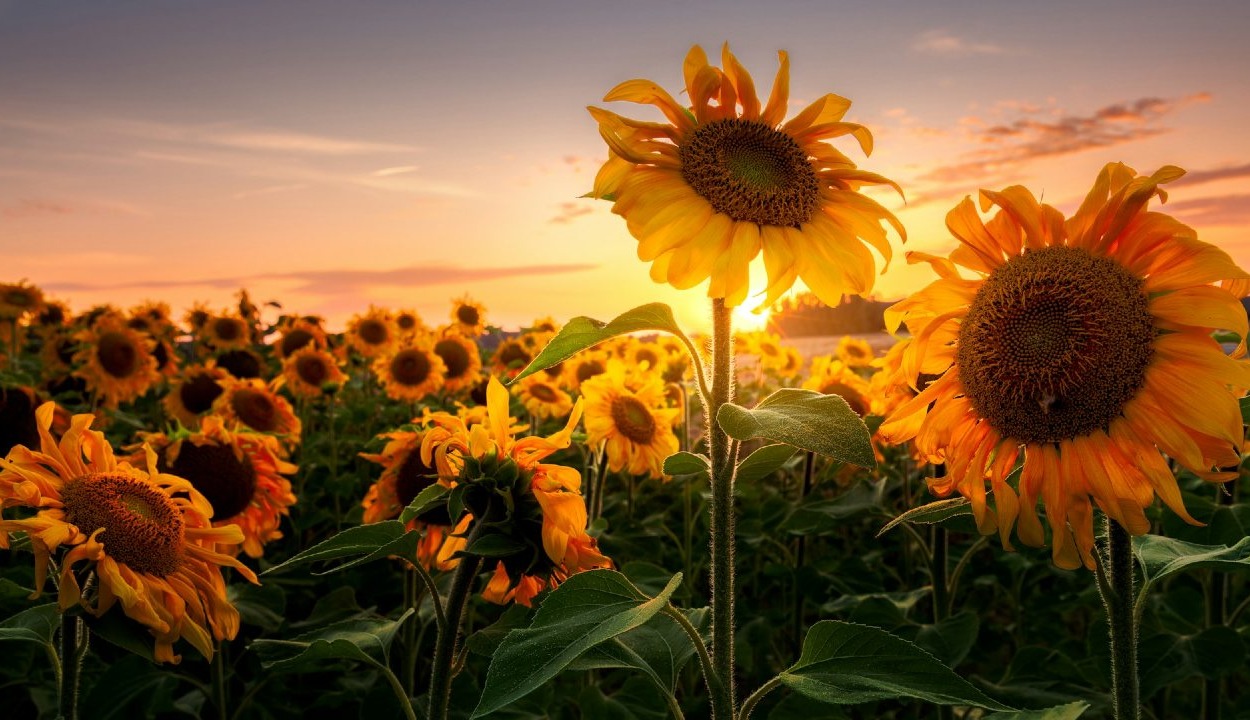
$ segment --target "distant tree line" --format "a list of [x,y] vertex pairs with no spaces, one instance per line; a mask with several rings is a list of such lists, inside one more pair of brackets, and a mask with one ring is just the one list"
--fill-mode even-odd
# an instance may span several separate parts
[[853,295],[846,295],[838,305],[833,307],[826,305],[810,292],[803,292],[784,298],[771,309],[768,329],[784,337],[820,336],[885,332],[884,310],[894,303],[867,299]]

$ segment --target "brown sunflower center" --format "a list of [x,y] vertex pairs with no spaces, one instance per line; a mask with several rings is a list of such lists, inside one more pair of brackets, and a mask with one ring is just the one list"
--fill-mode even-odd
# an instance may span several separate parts
[[556,390],[550,386],[544,383],[534,383],[529,388],[529,394],[543,402],[550,403],[558,402],[559,397]]
[[635,354],[635,360],[639,363],[647,363],[649,367],[653,369],[657,367],[658,363],[658,357],[655,352],[648,348],[640,348]]
[[386,343],[389,338],[389,333],[385,323],[375,319],[365,319],[358,326],[358,335],[364,342],[370,345],[381,345]]
[[320,355],[311,354],[299,357],[295,363],[295,371],[301,381],[319,389],[324,383],[331,372],[324,359]]
[[281,352],[284,357],[290,356],[300,349],[308,345],[314,341],[314,335],[310,332],[300,328],[292,330],[283,336],[280,345]]
[[632,396],[622,395],[612,399],[611,410],[611,416],[615,425],[619,432],[634,443],[645,445],[651,442],[656,432],[656,422],[648,408],[640,401]]
[[241,322],[233,318],[218,318],[214,320],[213,329],[215,336],[222,341],[229,342],[237,340],[242,336],[243,330]]
[[583,382],[595,376],[605,372],[605,366],[598,360],[587,360],[579,364],[576,369],[576,375],[579,383]]
[[181,513],[160,489],[137,478],[118,472],[93,472],[70,481],[61,490],[67,520],[87,535],[103,527],[99,539],[111,557],[137,571],[164,577],[176,571],[182,559],[184,543],[184,523]]
[[431,371],[430,359],[421,350],[410,348],[401,351],[394,356],[390,363],[390,374],[397,383],[408,386],[416,386],[422,384],[429,378]]
[[679,149],[683,179],[717,211],[727,215],[735,221],[781,226],[798,227],[810,219],[819,203],[819,182],[806,153],[790,135],[757,121],[729,118],[700,125]]
[[201,328],[209,321],[209,315],[206,311],[200,310],[193,310],[188,317],[188,321],[193,328]]
[[470,358],[468,350],[460,343],[452,339],[442,339],[435,345],[434,351],[443,361],[447,369],[447,378],[452,379],[458,378],[465,374],[470,366]]
[[211,408],[213,403],[222,393],[225,389],[213,378],[207,374],[198,374],[193,376],[181,385],[179,392],[179,399],[187,410],[197,415],[205,413]]
[[502,366],[510,368],[523,366],[531,361],[531,356],[519,342],[513,341],[508,341],[500,346],[497,357],[499,362]]
[[248,507],[254,497],[257,481],[256,470],[247,455],[236,456],[234,447],[223,445],[207,444],[198,446],[184,441],[171,468],[172,474],[188,479],[205,497],[214,508],[213,520],[223,520],[236,516]]
[[868,404],[862,394],[848,385],[840,382],[835,381],[826,384],[821,387],[820,392],[826,395],[837,395],[847,402],[847,403],[854,412],[861,417],[865,417],[868,413]]
[[397,325],[400,329],[406,331],[414,329],[416,326],[416,317],[409,313],[402,313],[396,318]]
[[555,379],[560,377],[563,372],[563,361],[543,369],[543,372],[550,378]]
[[462,324],[470,326],[475,326],[479,324],[480,320],[480,312],[476,307],[468,305],[460,305],[456,311],[456,317]]
[[112,331],[102,334],[97,343],[97,354],[101,367],[110,375],[116,378],[126,378],[132,375],[139,369],[139,352],[132,339],[122,332]]
[[233,393],[230,399],[231,409],[241,422],[253,429],[262,432],[271,432],[278,429],[278,409],[272,398],[262,391],[252,388],[240,388]]
[[237,349],[220,354],[217,358],[217,364],[231,373],[234,377],[242,379],[257,378],[261,377],[262,369],[260,357],[248,349]]
[[996,269],[979,289],[959,330],[957,356],[961,379],[974,409],[1002,434],[1024,443],[1055,443],[1106,428],[1141,387],[1152,356],[1156,332],[1142,280],[1114,261],[1076,248],[1054,247],[1024,253]]

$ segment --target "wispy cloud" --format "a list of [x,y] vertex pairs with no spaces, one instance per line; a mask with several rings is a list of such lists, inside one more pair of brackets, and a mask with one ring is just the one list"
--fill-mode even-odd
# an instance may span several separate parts
[[419,150],[415,146],[393,143],[374,142],[339,138],[285,131],[242,131],[206,135],[201,139],[210,144],[245,150],[320,155],[350,155],[407,152]]
[[576,218],[591,214],[595,211],[593,204],[587,201],[581,202],[575,202],[569,201],[560,203],[557,214],[550,218],[548,222],[554,224],[567,224]]
[[415,172],[420,168],[412,165],[399,166],[384,168],[373,171],[371,175],[375,177],[386,177],[396,175],[406,174]]
[[1007,49],[999,45],[989,43],[972,41],[953,34],[947,30],[938,28],[925,31],[915,38],[911,46],[912,51],[923,54],[952,57],[962,57],[982,55],[998,55],[1006,53]]
[[1222,226],[1226,227],[1250,225],[1250,194],[1232,194],[1170,202],[1166,206],[1166,211],[1175,215],[1187,223],[1200,226]]
[[21,219],[41,217],[69,215],[74,212],[72,208],[66,204],[59,201],[40,199],[24,198],[0,207],[0,216],[12,219]]
[[232,196],[235,199],[243,199],[260,196],[265,196],[277,193],[297,191],[309,187],[305,184],[301,183],[293,183],[295,184],[273,185],[255,190],[236,193]]
[[1193,185],[1245,177],[1250,177],[1250,163],[1241,165],[1233,165],[1189,172],[1182,178],[1175,183],[1179,184]]

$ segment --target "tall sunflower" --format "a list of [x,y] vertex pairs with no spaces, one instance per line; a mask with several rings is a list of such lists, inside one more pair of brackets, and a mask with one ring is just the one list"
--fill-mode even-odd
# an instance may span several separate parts
[[210,362],[206,365],[198,365],[184,368],[179,377],[175,378],[162,402],[166,412],[186,428],[195,429],[199,427],[201,418],[210,412],[215,401],[224,393],[225,389],[235,378],[227,371]]
[[[1166,214],[1146,210],[1151,198],[1167,199],[1160,185],[1183,176],[1183,169],[1167,166],[1146,177],[1117,162],[1104,167],[1078,211],[1068,220],[1020,186],[981,192],[982,211],[1000,208],[985,224],[968,198],[947,215],[947,226],[961,244],[946,258],[914,253],[910,260],[929,262],[942,279],[892,307],[886,315],[892,329],[904,321],[916,339],[905,349],[901,367],[914,388],[921,371],[942,374],[893,413],[881,431],[895,441],[914,435],[920,451],[947,463],[948,475],[930,484],[938,496],[958,492],[970,499],[982,532],[998,530],[1006,547],[1013,524],[1021,542],[1038,547],[1046,539],[1034,507],[1041,499],[1052,531],[1053,560],[1061,567],[1094,566],[1092,503],[1135,535],[1149,531],[1144,510],[1156,497],[1190,523],[1177,483],[1161,452],[1208,480],[1220,483],[1237,475],[1219,470],[1239,465],[1243,431],[1237,399],[1250,384],[1250,369],[1225,355],[1210,334],[1215,327],[1236,331],[1246,343],[1247,317],[1236,297],[1211,282],[1250,278],[1224,251],[1197,239],[1195,232]],[[1023,450],[1023,470],[1018,493],[1004,481]],[[971,280],[960,277],[957,264],[975,273]],[[993,509],[986,504],[987,482],[993,493]]]
[[663,382],[656,376],[634,378],[639,383],[635,388],[628,384],[624,365],[619,361],[609,361],[606,372],[582,382],[580,389],[586,400],[586,427],[589,446],[605,447],[611,472],[624,470],[635,475],[647,474],[652,478],[663,478],[663,459],[678,451],[680,445],[671,427],[682,411],[678,408],[667,408]]
[[474,300],[467,294],[460,298],[453,300],[450,318],[455,329],[468,338],[475,338],[485,333],[486,329],[485,315],[486,309],[484,305]]
[[573,391],[579,391],[582,383],[605,372],[608,364],[608,353],[603,350],[592,348],[581,352],[563,363],[565,371],[564,378],[566,387]]
[[839,360],[851,367],[866,367],[871,366],[875,358],[875,353],[869,343],[865,340],[844,335],[838,342],[835,352]]
[[639,79],[621,83],[604,97],[605,101],[627,101],[657,106],[668,123],[636,121],[596,107],[589,108],[609,149],[609,158],[597,175],[591,195],[614,201],[613,212],[623,216],[638,243],[638,258],[651,264],[651,279],[684,290],[710,278],[708,295],[736,307],[748,296],[750,263],[762,250],[768,279],[763,308],[771,305],[799,278],[828,304],[837,304],[845,293],[865,294],[872,286],[876,260],[862,242],[867,242],[889,262],[892,253],[882,222],[889,222],[904,240],[905,229],[887,209],[857,191],[865,184],[897,185],[884,177],[858,169],[849,158],[824,141],[847,135],[855,137],[866,156],[872,151],[872,136],[864,126],[842,121],[851,101],[833,94],[824,95],[783,125],[789,98],[789,57],[780,51],[780,66],[767,103],[761,106],[752,78],[725,45],[722,52],[723,69],[710,65],[701,47],[693,46],[684,61],[685,91],[692,105],[687,109],[654,82]]
[[[27,532],[35,555],[36,595],[44,588],[52,556],[63,547],[68,549],[59,560],[58,604],[63,612],[76,604],[98,617],[119,603],[127,616],[148,627],[155,639],[156,661],[179,663],[172,644],[184,638],[206,657],[212,658],[215,643],[236,636],[240,615],[228,600],[220,566],[231,566],[252,582],[258,581],[250,569],[216,549],[219,544],[242,541],[238,526],[212,527],[209,502],[185,479],[158,471],[156,454],[149,449],[142,452],[146,471],[117,460],[104,434],[90,429],[92,415],[77,415],[59,443],[50,430],[56,408],[47,402],[36,411],[40,450],[17,446],[0,463],[0,503],[5,507],[21,506],[37,510],[32,517],[0,521],[0,546],[7,547],[9,532]],[[84,592],[81,580],[89,573],[95,576],[97,589]]]
[[395,323],[401,337],[406,338],[428,332],[428,328],[418,313],[413,309],[400,309],[394,313]]
[[514,387],[513,391],[535,418],[544,419],[567,417],[573,408],[573,398],[560,387],[558,383],[542,374],[537,374],[524,379]]
[[[289,480],[283,476],[297,473],[297,466],[280,459],[275,438],[243,430],[234,432],[226,428],[221,416],[211,415],[205,417],[198,431],[175,433],[172,437],[163,433],[141,433],[144,444],[156,452],[158,469],[188,480],[205,498],[212,507],[211,519],[214,527],[237,525],[242,532],[242,541],[236,544],[221,544],[221,549],[235,553],[241,550],[254,559],[263,556],[263,544],[283,537],[278,526],[296,500]],[[138,462],[142,449],[131,459]]]
[[442,388],[446,367],[439,355],[433,352],[427,340],[413,338],[394,352],[378,357],[373,364],[374,373],[382,384],[388,397],[395,400],[418,401]]
[[261,380],[235,380],[227,385],[224,392],[213,404],[213,412],[224,418],[229,428],[234,429],[240,426],[261,433],[279,436],[288,446],[296,445],[300,442],[301,423],[287,400],[277,394]]
[[325,349],[327,345],[327,339],[325,331],[317,324],[303,318],[289,318],[279,326],[279,338],[273,347],[278,358],[285,360],[303,348],[311,346],[316,349]]
[[323,386],[329,383],[340,385],[348,380],[347,374],[343,373],[336,358],[329,351],[312,346],[305,346],[287,357],[283,365],[283,373],[280,380],[296,397],[310,398],[323,396]]
[[398,341],[398,333],[394,321],[389,312],[371,305],[367,313],[355,315],[347,326],[347,336],[352,347],[360,354],[367,358],[375,358],[390,351]]
[[240,349],[247,348],[251,343],[251,334],[249,325],[244,319],[232,315],[224,314],[210,317],[201,328],[201,338],[214,349],[221,350]]
[[88,390],[101,399],[107,407],[116,407],[119,403],[132,401],[145,393],[160,377],[157,371],[157,362],[152,353],[153,341],[127,326],[121,315],[103,315],[89,329],[81,331],[74,336],[81,346],[74,357],[74,364],[79,367],[74,374],[86,382]]
[[837,395],[843,398],[854,412],[862,417],[868,415],[871,409],[871,385],[853,369],[841,361],[825,356],[819,356],[813,359],[811,371],[807,380],[802,384],[803,388],[815,390],[826,395]]
[[14,320],[36,315],[41,311],[44,305],[44,297],[42,291],[36,286],[28,284],[24,280],[17,283],[0,283],[0,319],[7,320]]
[[475,385],[480,379],[482,365],[480,351],[476,343],[472,339],[448,328],[441,333],[439,338],[433,345],[433,352],[442,360],[445,367],[444,380],[444,389],[448,392],[454,392]]

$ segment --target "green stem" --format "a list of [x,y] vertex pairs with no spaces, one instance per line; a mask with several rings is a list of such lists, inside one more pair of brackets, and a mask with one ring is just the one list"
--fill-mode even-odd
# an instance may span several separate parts
[[990,536],[982,536],[962,555],[954,570],[950,575],[948,583],[948,595],[947,616],[953,613],[957,588],[962,575],[970,560],[976,553],[990,544]]
[[723,691],[723,684],[717,672],[712,659],[698,631],[684,614],[678,609],[670,604],[661,611],[674,620],[686,632],[697,652],[701,669],[708,687],[713,697]]
[[1137,625],[1134,610],[1134,574],[1131,536],[1120,524],[1108,518],[1106,522],[1107,534],[1105,551],[1098,559],[1097,571],[1098,587],[1107,611],[1111,647],[1112,693],[1115,720],[1139,720],[1140,712],[1137,653]]
[[[1218,570],[1212,569],[1210,577],[1207,598],[1207,627],[1212,628],[1225,625],[1226,613],[1225,614],[1227,590],[1226,576]],[[1221,720],[1222,677],[1204,679],[1202,698],[1202,720]],[[1233,495],[1225,485],[1216,485],[1216,504],[1226,506],[1233,504]]]
[[373,663],[380,671],[387,680],[393,692],[400,701],[401,708],[403,709],[406,720],[417,720],[414,708],[412,706],[411,700],[405,693],[403,686],[398,678],[389,667],[382,663],[375,661]]
[[705,405],[711,458],[711,546],[712,564],[711,577],[713,628],[712,654],[714,666],[722,686],[718,692],[713,690],[711,697],[713,719],[728,720],[735,716],[734,647],[734,579],[735,530],[734,505],[734,480],[736,466],[728,436],[716,421],[719,409],[734,398],[731,310],[721,297],[713,300],[713,364],[711,402]]
[[[806,546],[806,535],[800,535],[796,541],[794,569],[794,597],[792,637],[792,641],[796,650],[801,649],[803,625],[804,597],[800,584],[800,572],[804,566]],[[814,452],[807,452],[806,455],[802,482],[796,504],[801,504],[811,491],[814,473],[815,457]]]
[[[445,620],[438,633],[436,640],[430,688],[430,700],[428,716],[431,720],[446,720],[450,699],[452,672],[465,607],[475,579],[482,562],[482,557],[463,555],[460,560],[453,576],[452,582],[444,608]],[[466,547],[471,546],[486,525],[480,520],[475,523],[466,542]],[[484,513],[483,518],[490,514]]]
[[763,697],[777,687],[781,685],[781,681],[780,677],[774,677],[754,692],[744,703],[738,716],[738,720],[748,720],[755,707]]
[[58,718],[65,720],[77,720],[77,706],[79,686],[79,676],[87,645],[88,631],[78,615],[62,614],[60,638],[60,677]]
[[404,626],[403,632],[404,644],[404,660],[402,669],[401,680],[408,697],[412,697],[415,693],[415,673],[418,651],[416,640],[419,620],[417,615],[424,587],[419,584],[419,577],[410,564],[404,573],[404,608],[413,610],[413,617]]
[[933,554],[932,571],[932,590],[933,613],[935,623],[943,620],[948,616],[949,606],[949,586],[948,566],[949,546],[948,531],[939,525],[935,524],[931,528],[931,550]]
[[215,649],[211,667],[213,694],[219,720],[228,720],[226,683],[224,667],[223,646],[219,641]]

